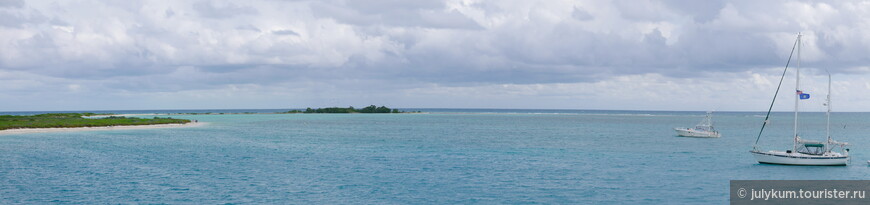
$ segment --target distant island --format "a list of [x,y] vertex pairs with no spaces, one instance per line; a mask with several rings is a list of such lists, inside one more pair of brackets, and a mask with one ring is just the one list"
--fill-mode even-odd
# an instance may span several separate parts
[[302,110],[291,110],[283,113],[405,113],[404,111],[400,111],[397,109],[391,109],[385,106],[378,107],[374,105],[370,105],[361,109],[356,109],[351,106],[347,108],[334,107],[320,108],[315,109],[309,108]]
[[49,114],[27,115],[0,115],[0,130],[30,128],[69,128],[92,127],[122,126],[139,125],[179,124],[191,123],[191,120],[184,119],[162,118],[157,117],[151,118],[141,118],[118,116],[110,116],[102,118],[84,118],[84,116],[97,116],[106,114],[84,113],[47,113]]
[[396,109],[392,109],[385,106],[379,106],[371,105],[361,109],[357,109],[352,106],[346,108],[336,107],[319,108],[315,109],[311,108],[307,108],[303,110],[298,109],[281,112],[211,112],[205,112],[167,113],[161,114],[153,113],[156,115],[236,115],[259,114],[298,114],[321,113],[423,113],[420,111],[403,111]]

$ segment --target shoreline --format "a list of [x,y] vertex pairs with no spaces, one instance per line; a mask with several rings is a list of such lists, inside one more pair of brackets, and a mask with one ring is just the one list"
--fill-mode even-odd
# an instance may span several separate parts
[[[113,116],[124,117],[150,116],[161,116],[184,115],[273,115],[296,114],[433,114],[429,112],[406,112],[404,113],[149,113],[127,114],[120,114],[102,115],[98,115],[88,116],[86,117],[96,118],[109,117]],[[476,114],[475,112],[470,114]]]
[[209,124],[205,122],[189,122],[191,123],[177,124],[164,124],[142,125],[129,125],[113,126],[91,127],[83,127],[61,128],[24,128],[14,129],[0,130],[0,135],[17,134],[41,133],[56,132],[92,131],[115,130],[153,129],[166,128],[174,128],[197,127]]

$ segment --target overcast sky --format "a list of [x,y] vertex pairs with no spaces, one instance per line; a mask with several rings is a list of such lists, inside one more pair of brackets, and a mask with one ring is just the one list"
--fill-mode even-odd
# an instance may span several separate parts
[[[384,105],[391,107],[436,108],[505,108],[759,111],[767,108],[798,31],[803,33],[802,89],[814,97],[803,102],[807,110],[819,111],[826,91],[825,67],[833,74],[833,109],[841,111],[870,111],[870,1],[636,1],[484,1],[336,0],[314,1],[42,1],[0,0],[0,107],[0,111],[53,110],[272,108]],[[791,110],[795,74],[790,72],[783,86],[786,93],[778,110]]]

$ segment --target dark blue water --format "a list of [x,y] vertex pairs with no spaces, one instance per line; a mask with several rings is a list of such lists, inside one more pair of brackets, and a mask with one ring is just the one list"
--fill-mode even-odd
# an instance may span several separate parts
[[[623,111],[564,111],[542,110],[525,111],[457,110],[420,110],[430,114],[379,114],[177,115],[172,117],[194,119],[211,124],[201,127],[183,128],[0,135],[0,204],[19,203],[190,203],[205,204],[228,203],[315,203],[324,204],[371,203],[408,204],[501,203],[662,204],[683,203],[722,204],[728,202],[728,182],[735,179],[868,179],[870,170],[863,162],[870,158],[867,150],[870,125],[868,113],[834,113],[834,138],[852,143],[853,164],[845,167],[804,167],[760,165],[749,155],[763,117],[758,113],[717,113],[714,118],[723,136],[717,139],[675,138],[672,127],[695,125],[703,116],[703,112]],[[790,113],[775,113],[770,127],[760,141],[763,148],[790,148],[793,118]],[[820,113],[803,114],[801,132],[804,138],[824,139],[824,116]]]

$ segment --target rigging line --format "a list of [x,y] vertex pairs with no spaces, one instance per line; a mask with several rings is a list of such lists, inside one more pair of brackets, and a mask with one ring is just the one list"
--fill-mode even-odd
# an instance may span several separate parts
[[757,137],[757,138],[753,147],[755,149],[757,149],[757,144],[760,138],[767,123],[773,106],[775,102],[777,96],[782,84],[785,75],[793,55],[798,42],[798,40],[796,39],[784,70],[772,101],[767,112],[765,119]]

